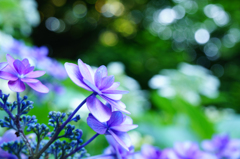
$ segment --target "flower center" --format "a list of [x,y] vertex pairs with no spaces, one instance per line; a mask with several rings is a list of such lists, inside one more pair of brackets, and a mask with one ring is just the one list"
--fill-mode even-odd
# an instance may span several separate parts
[[24,78],[24,75],[22,74],[17,76],[20,78]]

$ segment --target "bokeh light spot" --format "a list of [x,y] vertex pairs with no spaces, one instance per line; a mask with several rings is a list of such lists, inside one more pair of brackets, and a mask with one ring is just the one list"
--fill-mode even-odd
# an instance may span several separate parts
[[118,40],[118,39],[117,35],[113,32],[109,31],[107,31],[103,32],[100,36],[100,39],[101,43],[107,46],[113,46],[117,44]]
[[205,44],[207,41],[208,43],[208,41],[210,37],[210,36],[209,32],[205,29],[200,29],[196,31],[195,34],[195,40],[200,44]]
[[115,1],[112,1],[114,2],[104,4],[102,7],[102,9],[101,9],[104,16],[106,17],[119,16],[123,14],[124,8],[123,4],[119,2]]
[[50,17],[46,20],[45,24],[46,28],[51,31],[57,31],[58,30],[60,26],[60,22],[57,18],[53,17]]
[[158,21],[163,24],[170,24],[175,20],[176,16],[176,14],[174,10],[169,8],[165,8],[167,9],[163,9],[160,13],[158,17]]
[[55,6],[59,7],[63,6],[66,2],[66,0],[52,0],[52,2]]
[[74,4],[73,11],[74,15],[79,18],[80,18],[84,17],[87,13],[87,9],[85,5],[81,4],[76,4],[75,6]]
[[185,10],[182,6],[178,5],[174,7],[173,8],[174,12],[176,13],[175,16],[176,19],[182,19],[185,15]]

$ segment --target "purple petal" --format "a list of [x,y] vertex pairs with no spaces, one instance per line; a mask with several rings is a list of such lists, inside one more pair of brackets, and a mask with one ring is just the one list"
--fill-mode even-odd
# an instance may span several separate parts
[[16,131],[12,129],[8,130],[7,130],[2,137],[1,143],[4,142],[8,142],[13,141],[20,140],[20,137],[17,137],[15,133],[16,133]]
[[94,73],[90,65],[86,64],[85,64],[87,67],[90,73],[93,80],[93,85],[94,83]]
[[123,122],[124,116],[120,111],[117,111],[113,112],[110,119],[107,123],[107,125],[111,127],[111,126],[115,126],[119,125]]
[[77,85],[89,91],[92,91],[89,87],[85,85],[82,81],[83,78],[79,70],[79,67],[77,65],[70,63],[65,63],[65,68],[68,75],[73,82]]
[[129,93],[129,91],[115,90],[103,90],[105,91],[101,91],[105,94],[125,94]]
[[102,75],[100,71],[97,70],[95,73],[94,77],[95,81],[95,83],[96,87],[100,88],[102,79]]
[[105,136],[108,142],[111,146],[115,148],[115,150],[118,149],[119,145],[113,137],[112,135],[108,134],[105,135]]
[[13,68],[14,68],[13,63],[15,60],[11,55],[7,54],[7,56],[6,56],[8,64]]
[[100,90],[94,85],[89,81],[85,79],[83,79],[84,83],[90,88],[93,89],[91,90],[99,94],[102,94]]
[[138,125],[126,124],[126,125],[112,126],[111,129],[122,132],[126,132],[136,128],[138,127]]
[[18,72],[14,69],[16,68],[12,67],[8,64],[7,66],[2,69],[2,71],[10,73],[17,76],[18,74]]
[[129,124],[133,124],[133,122],[132,118],[128,117],[130,116],[125,116],[124,120],[122,124],[122,125]]
[[25,86],[23,82],[22,81],[18,79],[19,80],[13,81],[9,81],[8,84],[9,87],[12,91],[17,92],[23,92],[25,90]]
[[18,79],[18,77],[17,76],[7,72],[1,71],[0,72],[0,78],[2,79],[14,81]]
[[40,81],[36,79],[26,78],[23,78],[19,79],[23,82],[30,83],[36,83]]
[[23,65],[27,68],[30,67],[30,64],[27,58],[26,58],[22,60]]
[[83,63],[82,60],[79,59],[78,61],[79,69],[83,78],[87,80],[93,84],[94,82],[93,83],[93,78],[91,73],[86,64]]
[[37,78],[44,75],[45,73],[45,71],[33,71],[35,72],[31,72],[25,75],[25,77],[30,78]]
[[39,81],[36,83],[25,82],[31,87],[31,88],[38,92],[43,93],[48,93],[49,91],[49,89]]
[[120,101],[115,101],[103,95],[100,95],[103,99],[107,101],[110,105],[119,110],[128,114],[132,114],[131,113],[124,109],[126,108],[125,104]]
[[113,100],[120,100],[122,98],[122,94],[106,94],[104,93],[103,95]]
[[94,96],[90,96],[89,98],[88,96],[87,102],[87,106],[89,110],[95,118],[101,122],[104,122],[109,120],[111,116],[112,112],[110,108],[109,107],[105,105],[99,100]]
[[95,80],[95,85],[99,88],[101,85],[102,78],[107,76],[107,68],[103,65],[101,66],[96,70],[94,78]]
[[97,120],[92,114],[89,114],[88,118],[87,119],[87,123],[89,126],[90,127],[96,132],[100,134],[105,134],[107,129],[106,125],[105,125]]
[[4,62],[0,63],[0,71],[7,66],[8,63],[7,62]]
[[27,67],[27,69],[25,69],[24,74],[27,74],[33,71],[34,70],[34,66],[30,66],[32,67]]
[[112,75],[110,76],[104,77],[102,80],[100,89],[103,90],[108,88],[113,85],[114,81],[114,76]]
[[115,82],[112,84],[113,85],[108,88],[103,91],[111,90],[114,90],[118,87],[120,86],[120,82]]
[[206,151],[214,152],[217,148],[216,145],[214,145],[210,140],[206,140],[202,142],[202,148]]
[[141,152],[145,157],[150,158],[160,158],[161,152],[159,149],[153,146],[149,145],[143,145],[141,148]]
[[106,66],[103,65],[101,66],[97,69],[100,73],[101,71],[102,78],[107,76],[108,75]]
[[[125,149],[128,151],[130,150],[127,148],[131,146],[131,143],[130,138],[127,133],[123,132],[119,133],[121,132],[115,132],[111,130],[109,130],[107,131],[111,134],[118,144],[119,144]],[[130,142],[130,146],[129,144]]]
[[25,68],[25,67],[20,60],[19,61],[18,59],[14,61],[13,64],[15,69],[20,75],[24,74]]

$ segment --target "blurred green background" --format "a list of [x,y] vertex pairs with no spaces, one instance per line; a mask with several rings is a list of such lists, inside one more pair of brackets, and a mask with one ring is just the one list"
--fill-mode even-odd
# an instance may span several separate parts
[[[97,67],[104,64],[108,67],[109,73],[116,76],[116,81],[121,82],[121,88],[131,92],[123,97],[123,99],[135,123],[139,125],[137,129],[129,133],[137,150],[144,143],[149,143],[163,148],[171,146],[174,142],[187,140],[198,141],[209,138],[216,133],[227,133],[234,137],[240,137],[240,104],[240,61],[239,45],[240,37],[240,13],[238,0],[228,1],[220,0],[216,1],[206,0],[81,0],[0,0],[0,48],[5,46],[5,39],[11,37],[19,40],[30,46],[47,46],[50,57],[55,58],[62,63],[67,62],[77,63],[78,57],[89,65]],[[68,77],[67,79],[61,82],[65,91],[61,94],[52,93],[36,104],[31,113],[37,115],[40,123],[47,123],[48,117],[41,114],[51,111],[67,111],[72,110],[90,93],[76,86]],[[88,111],[84,106],[80,113],[82,120],[76,125],[85,131],[84,139],[90,138],[94,133],[85,123]],[[92,147],[88,151],[92,154],[100,154],[108,144],[102,135],[88,147]],[[0,81],[0,88],[10,93],[4,81]],[[31,100],[36,99],[36,94],[29,93]],[[5,57],[0,55],[1,61],[5,61]],[[0,50],[3,56],[7,53]]]

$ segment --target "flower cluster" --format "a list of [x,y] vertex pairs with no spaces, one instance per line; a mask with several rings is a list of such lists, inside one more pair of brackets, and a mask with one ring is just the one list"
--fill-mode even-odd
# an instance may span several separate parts
[[24,59],[21,61],[17,59],[16,60],[11,56],[8,53],[7,58],[7,65],[6,62],[0,64],[1,65],[6,65],[1,69],[0,74],[0,78],[7,80],[9,80],[8,85],[11,90],[15,92],[23,92],[26,88],[24,84],[25,83],[33,89],[39,92],[44,93],[48,93],[49,91],[49,89],[38,80],[34,78],[40,77],[46,73],[43,71],[32,71],[34,70],[34,66],[31,66],[28,60],[29,59]]
[[[63,93],[65,89],[63,85],[59,82],[66,79],[67,78],[67,74],[64,68],[63,64],[62,64],[55,59],[53,58],[48,57],[49,51],[47,47],[43,46],[39,47],[33,46],[34,47],[28,46],[25,43],[12,38],[11,36],[5,35],[3,36],[2,37],[2,41],[7,41],[3,43],[0,42],[0,60],[1,58],[2,60],[5,55],[10,54],[15,58],[28,59],[29,63],[36,68],[44,71],[46,74],[45,76],[41,77],[41,82],[45,85],[53,92],[59,95]],[[35,96],[37,96],[35,103],[41,103],[41,100],[45,99],[48,97],[42,93],[34,91],[33,92]],[[0,71],[4,66],[5,68],[6,63],[1,63],[0,66]],[[5,88],[0,85],[0,89],[4,89]]]
[[201,143],[202,151],[200,148],[198,144],[194,142],[188,142],[190,141],[185,142],[177,143],[174,144],[173,148],[169,148],[162,150],[156,147],[149,145],[143,145],[140,152],[129,151],[127,152],[123,148],[119,147],[116,147],[111,140],[108,140],[111,146],[105,150],[104,154],[100,155],[99,159],[114,159],[114,156],[121,156],[122,159],[239,159],[240,157],[240,140],[234,139],[230,139],[228,135],[216,135],[210,140],[206,140]]
[[[45,71],[33,71],[35,66],[31,66],[29,60],[26,58],[22,60],[15,59],[8,54],[7,57],[7,62],[0,63],[0,79],[8,80],[8,87],[17,94],[17,101],[9,104],[8,99],[9,95],[4,94],[0,90],[0,108],[4,110],[7,114],[4,118],[0,120],[0,126],[14,129],[14,134],[17,139],[12,138],[14,141],[6,143],[5,142],[1,145],[2,151],[10,156],[13,155],[18,158],[24,158],[20,156],[26,156],[31,159],[53,156],[57,158],[65,159],[69,157],[81,158],[87,155],[85,148],[85,146],[92,142],[98,135],[104,134],[109,141],[112,140],[111,144],[127,153],[132,151],[130,138],[127,133],[130,130],[134,129],[138,126],[133,124],[132,119],[124,114],[125,113],[129,114],[124,103],[120,101],[122,94],[129,93],[126,91],[117,90],[119,83],[114,81],[114,76],[109,76],[106,67],[104,66],[99,67],[94,74],[91,67],[80,60],[78,62],[79,66],[69,63],[65,64],[66,71],[74,83],[83,88],[93,93],[80,103],[73,112],[68,113],[54,112],[49,112],[49,126],[53,127],[53,132],[47,125],[37,123],[37,120],[35,116],[25,116],[33,107],[33,102],[27,100],[28,96],[20,97],[20,92],[22,92],[26,89],[26,85],[38,92],[43,93],[48,93],[49,89],[38,80],[34,79],[44,75]],[[82,130],[74,128],[76,127],[70,124],[71,121],[77,122],[81,119],[79,115],[75,115],[85,103],[86,103],[90,113],[86,123],[97,133],[85,143],[82,139]],[[36,136],[35,138],[30,140],[28,136],[24,134],[24,130],[31,132]],[[96,97],[98,96],[107,102],[104,103]]]

